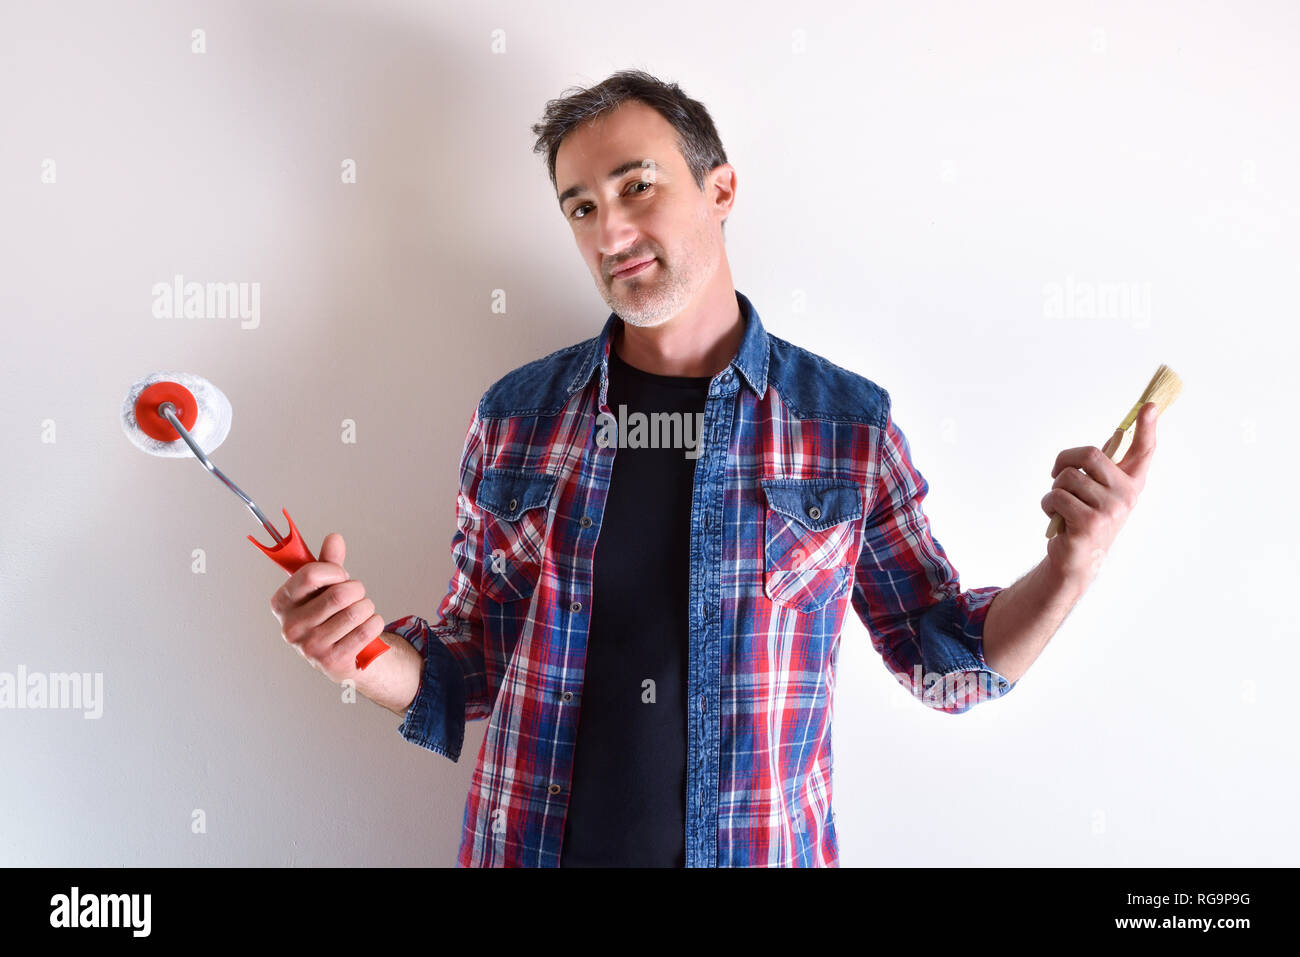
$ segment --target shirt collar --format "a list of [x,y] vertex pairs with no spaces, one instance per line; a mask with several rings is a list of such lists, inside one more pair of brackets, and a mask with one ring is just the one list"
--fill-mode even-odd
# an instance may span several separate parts
[[[766,390],[769,355],[768,336],[755,309],[749,299],[737,290],[735,294],[745,325],[745,331],[739,347],[729,364],[737,369],[759,399],[763,398]],[[595,371],[607,362],[609,344],[616,325],[623,320],[611,311],[600,334],[590,341],[581,354],[574,377],[567,388],[570,394],[585,386]]]

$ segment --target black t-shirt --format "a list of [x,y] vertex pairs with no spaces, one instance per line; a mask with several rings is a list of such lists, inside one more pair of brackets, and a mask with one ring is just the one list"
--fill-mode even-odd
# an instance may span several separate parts
[[574,765],[560,866],[683,867],[685,862],[686,719],[689,631],[689,532],[695,461],[684,447],[633,447],[633,413],[644,413],[646,444],[654,427],[651,412],[679,412],[691,425],[680,433],[696,444],[710,377],[661,376],[631,367],[610,347],[607,404],[617,420],[621,403],[627,408],[627,434],[619,434],[608,496],[594,558],[591,614]]

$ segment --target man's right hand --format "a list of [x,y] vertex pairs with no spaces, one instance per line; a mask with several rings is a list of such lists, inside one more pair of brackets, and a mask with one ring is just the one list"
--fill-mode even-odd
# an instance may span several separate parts
[[345,541],[339,533],[326,535],[320,551],[320,560],[302,566],[271,596],[271,611],[280,623],[283,638],[310,663],[336,683],[360,675],[355,666],[355,655],[384,631],[384,619],[375,612],[374,602],[365,597],[365,586],[359,581],[351,580],[342,565],[345,555]]

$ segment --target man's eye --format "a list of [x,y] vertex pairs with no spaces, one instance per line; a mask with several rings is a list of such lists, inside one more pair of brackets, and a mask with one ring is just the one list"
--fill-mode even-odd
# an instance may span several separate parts
[[[572,211],[570,215],[570,219],[578,219],[585,218],[585,215],[581,216],[577,214],[591,204],[581,204]],[[639,185],[643,185],[648,187],[654,185],[652,181],[638,180],[629,185],[629,189]],[[642,195],[645,192],[641,191]]]

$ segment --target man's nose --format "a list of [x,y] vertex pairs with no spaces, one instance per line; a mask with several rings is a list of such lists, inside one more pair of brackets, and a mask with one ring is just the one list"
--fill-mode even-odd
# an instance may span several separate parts
[[599,250],[604,259],[606,274],[610,269],[608,260],[625,255],[637,241],[638,233],[628,217],[616,211],[612,212],[606,211],[599,214],[600,218],[598,225],[599,239]]

